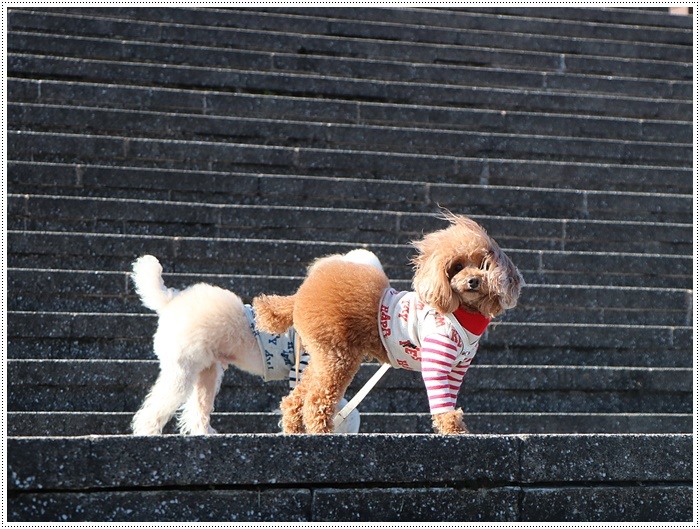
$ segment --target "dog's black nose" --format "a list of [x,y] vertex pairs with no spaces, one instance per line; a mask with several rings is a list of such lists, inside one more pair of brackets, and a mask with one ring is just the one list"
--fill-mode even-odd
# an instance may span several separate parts
[[480,279],[478,278],[470,278],[467,283],[468,283],[468,287],[472,290],[475,290],[479,288],[480,284]]

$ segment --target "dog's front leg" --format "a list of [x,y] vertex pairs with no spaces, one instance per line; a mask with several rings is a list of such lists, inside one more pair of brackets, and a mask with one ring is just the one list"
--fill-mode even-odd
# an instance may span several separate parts
[[433,428],[436,433],[441,434],[464,434],[469,432],[463,421],[463,411],[459,408],[455,410],[432,415]]

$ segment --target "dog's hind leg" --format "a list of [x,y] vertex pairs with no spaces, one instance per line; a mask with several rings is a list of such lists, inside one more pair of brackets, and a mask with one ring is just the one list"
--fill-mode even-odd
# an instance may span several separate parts
[[187,399],[193,388],[194,374],[181,366],[174,364],[161,366],[161,371],[156,382],[141,407],[135,415],[132,421],[132,430],[135,435],[160,435],[164,426]]
[[[316,434],[333,433],[334,429],[333,421],[338,404],[358,370],[364,357],[363,353],[353,354],[346,351],[338,351],[327,355],[320,355],[323,361],[320,365],[316,365],[312,375],[307,377],[307,372],[303,376],[308,378],[309,384],[302,411],[304,425],[307,432]],[[313,364],[314,356],[320,356],[311,354]]]
[[215,398],[219,390],[225,369],[218,363],[214,363],[199,373],[193,390],[184,405],[177,424],[182,435],[200,435],[217,434],[216,430],[210,426],[211,411],[213,411]]
[[[313,367],[311,363],[303,370],[303,374],[290,394],[283,398],[280,405],[282,412],[282,425],[283,433],[288,434],[305,433],[303,421],[302,411],[309,384],[313,378]],[[301,375],[297,373],[297,378]]]

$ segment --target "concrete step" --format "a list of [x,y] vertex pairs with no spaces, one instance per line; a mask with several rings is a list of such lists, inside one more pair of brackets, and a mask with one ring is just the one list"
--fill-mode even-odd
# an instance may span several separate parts
[[[234,238],[293,239],[302,234],[309,239],[368,244],[401,244],[419,238],[422,233],[441,229],[446,224],[433,213],[380,212],[342,208],[316,208],[254,205],[232,205],[140,200],[10,194],[8,198],[8,229],[17,230],[115,233]],[[671,255],[692,255],[692,225],[688,224],[504,217],[487,217],[474,216],[503,247],[543,250],[648,253]],[[353,230],[347,230],[347,218],[353,218]]]
[[[549,8],[520,8],[516,7],[488,8],[473,7],[458,9],[424,9],[368,8],[361,12],[363,21],[394,22],[404,27],[414,24],[449,28],[453,30],[490,30],[500,33],[519,33],[592,39],[610,39],[612,34],[616,40],[636,42],[672,42],[687,45],[691,43],[690,26],[687,20],[679,22],[668,16],[660,17],[652,25],[647,22],[653,17],[647,16],[644,24],[639,22],[639,15],[631,18],[600,9],[590,9],[588,17],[578,18],[582,12],[573,8],[553,16]],[[294,15],[299,19],[306,19],[312,16],[317,18],[354,20],[352,9],[337,10],[323,7],[251,8],[244,11],[261,10],[271,15],[282,13]],[[591,25],[591,19],[597,23]]]
[[[325,123],[379,125],[452,130],[474,130],[499,133],[581,137],[654,142],[690,143],[692,136],[692,124],[688,121],[667,121],[580,115],[491,110],[484,108],[449,108],[425,105],[407,105],[306,98],[204,91],[88,83],[11,78],[7,80],[9,100],[17,102],[83,106],[104,108],[137,109],[144,111],[185,113],[228,117],[232,116]],[[104,100],[104,92],[111,94],[108,102]]]
[[[238,11],[236,15],[244,17],[239,27],[224,27],[192,25],[188,19],[178,23],[148,22],[141,16],[136,19],[124,19],[122,12],[95,12],[91,14],[74,10],[61,12],[33,11],[15,8],[10,13],[10,26],[15,30],[54,33],[64,33],[68,27],[79,27],[82,35],[115,37],[123,39],[181,43],[185,33],[187,43],[210,46],[218,42],[235,43],[236,48],[253,50],[290,51],[318,55],[343,55],[352,57],[397,59],[404,60],[409,55],[414,61],[463,64],[470,62],[483,65],[484,60],[498,58],[502,61],[515,56],[514,50],[536,52],[528,54],[531,61],[538,59],[542,67],[557,68],[562,64],[546,54],[565,54],[685,62],[692,62],[692,51],[688,42],[677,44],[650,43],[645,40],[629,42],[607,39],[592,39],[585,35],[575,38],[555,35],[500,31],[497,25],[491,31],[473,28],[468,31],[428,28],[424,20],[402,36],[413,41],[389,40],[378,32],[374,38],[332,35],[324,35],[322,30],[314,34],[293,32],[282,17],[275,17],[277,24],[269,23],[275,12],[264,17],[251,15],[250,11]],[[397,34],[402,28],[393,23],[381,29]],[[356,17],[351,21],[356,27],[364,23]],[[449,24],[454,18],[451,14],[442,21]],[[664,17],[669,22],[678,23],[678,18]],[[429,41],[425,43],[415,41],[419,36]],[[649,17],[657,26],[659,17]],[[501,16],[501,23],[510,19]],[[424,10],[419,14],[423,16],[428,12]],[[683,33],[670,34],[683,37]]]
[[[472,434],[588,433],[692,433],[693,414],[673,413],[664,414],[628,413],[473,413],[467,412],[464,417]],[[133,412],[82,412],[7,412],[7,435],[13,437],[52,437],[98,435],[129,435]],[[387,413],[362,411],[360,433],[432,433],[430,413]],[[278,433],[280,429],[281,412],[213,412],[212,425],[219,434],[246,433]],[[165,434],[177,434],[174,420],[166,426]]]
[[[618,20],[595,20],[596,24],[576,19],[560,22],[545,9],[532,11],[528,16],[479,13],[472,8],[462,11],[451,9],[408,9],[364,8],[360,10],[313,7],[304,8],[276,6],[272,8],[258,7],[216,11],[185,9],[162,11],[154,10],[83,8],[79,10],[51,9],[61,13],[80,13],[88,17],[127,19],[137,22],[153,21],[162,24],[184,24],[214,28],[250,28],[259,31],[271,30],[304,35],[328,35],[336,38],[377,39],[410,43],[416,45],[422,42],[445,45],[482,46],[486,48],[523,49],[540,50],[549,42],[553,52],[563,53],[566,41],[578,41],[605,46],[621,40],[629,47],[639,46],[645,49],[644,44],[671,45],[686,47],[692,44],[692,32],[687,20],[679,21],[667,15],[658,17],[653,23],[636,24],[629,22],[640,15],[609,17]],[[617,56],[617,48],[602,51],[598,50],[597,54]],[[597,19],[608,17],[601,9],[594,14]],[[570,44],[572,53],[577,50]],[[533,42],[526,40],[526,36],[532,38]],[[654,17],[646,16],[647,22]]]
[[159,138],[255,145],[272,145],[328,149],[369,150],[383,152],[448,155],[466,157],[506,158],[625,164],[631,160],[646,165],[689,167],[692,163],[692,145],[651,142],[638,142],[562,137],[440,130],[436,128],[431,130],[403,127],[387,127],[360,125],[319,124],[294,121],[248,119],[125,110],[109,110],[84,107],[9,103],[7,110],[8,128],[17,130],[102,136],[118,136],[146,140]]
[[403,82],[416,82],[452,85],[505,87],[518,86],[524,89],[563,90],[573,93],[613,93],[619,95],[688,100],[692,98],[692,76],[690,64],[653,61],[618,61],[614,59],[589,58],[586,67],[579,69],[561,65],[566,58],[552,57],[560,61],[556,69],[543,69],[539,61],[532,66],[529,56],[520,57],[514,64],[478,66],[408,62],[333,56],[317,56],[310,54],[268,52],[228,49],[205,46],[176,45],[105,38],[83,37],[81,28],[77,36],[11,32],[8,36],[8,50],[15,53],[103,60],[107,59],[202,67],[275,72],[322,72],[326,75],[353,78]]
[[[355,161],[370,159],[370,164],[356,174],[341,169],[350,159],[336,151],[337,163],[322,175],[310,175],[300,168],[295,174],[283,174],[281,166],[258,167],[256,173],[205,169],[125,166],[94,163],[41,162],[29,160],[8,160],[8,192],[24,193],[99,196],[221,203],[230,203],[233,196],[241,203],[295,204],[298,199],[316,201],[309,205],[340,206],[373,204],[368,209],[380,209],[387,199],[397,197],[395,208],[408,207],[410,211],[433,211],[437,202],[477,213],[482,207],[484,215],[524,211],[523,216],[586,218],[621,218],[631,220],[665,220],[664,211],[677,221],[687,222],[692,202],[692,172],[688,169],[613,166],[526,161],[452,159],[458,168],[435,164],[432,173],[412,174],[409,163],[419,159],[366,153]],[[529,201],[541,201],[539,211],[528,207]],[[399,176],[391,170],[394,164],[407,171]],[[434,181],[425,182],[425,174],[433,174]],[[312,173],[315,167],[307,162],[305,169]],[[339,192],[328,193],[329,188]]]
[[[504,366],[477,364],[470,369],[461,388],[457,403],[466,411],[484,413],[505,412],[550,413],[692,413],[692,368],[656,368],[560,366]],[[8,360],[8,411],[65,411],[136,412],[158,374],[157,362],[133,360]],[[261,379],[232,369],[226,374],[216,401],[216,411],[232,412],[249,411],[260,412],[278,409],[281,398],[289,392],[285,381],[264,383]],[[372,412],[429,412],[428,403],[420,373],[401,370],[390,370],[362,403],[361,410]],[[376,370],[376,366],[364,365],[350,386],[346,395],[350,398]],[[482,362],[489,355],[480,352]]]
[[[519,299],[517,310],[505,314],[500,320],[511,322],[595,323],[600,324],[692,326],[692,291],[679,289],[633,287],[598,287],[586,285],[541,285],[529,283]],[[7,286],[14,295],[8,298],[6,308],[11,311],[89,312],[98,313],[141,313],[145,311],[135,294],[127,272],[111,271],[88,271],[9,268],[7,272]],[[207,282],[236,292],[245,302],[250,303],[253,297],[264,291],[291,295],[301,283],[303,276],[273,277],[260,275],[210,274],[172,274],[165,272],[166,285],[181,289],[198,282]],[[410,290],[410,279],[392,280],[392,286],[399,290]],[[167,271],[170,263],[162,263]]]
[[[397,180],[348,178],[273,174],[235,173],[170,169],[102,166],[72,164],[11,161],[6,164],[8,192],[24,194],[162,200],[216,204],[261,204],[275,206],[297,203],[309,206],[383,210],[389,200],[394,211],[419,212],[433,212],[435,204],[471,215],[502,216],[514,215],[526,217],[689,223],[692,216],[692,178],[688,178],[687,194],[653,193],[468,184],[458,184]],[[586,183],[604,186],[610,179],[606,176]],[[659,181],[664,173],[658,173]]]
[[7,74],[16,77],[37,77],[97,83],[115,83],[133,85],[220,91],[235,86],[236,90],[246,93],[265,93],[283,96],[307,96],[312,92],[315,97],[401,104],[426,104],[440,106],[497,108],[508,111],[576,113],[646,119],[685,120],[692,111],[692,101],[619,96],[607,94],[578,94],[574,98],[566,90],[556,91],[514,88],[474,87],[465,91],[464,87],[430,83],[366,80],[350,77],[278,72],[262,72],[233,69],[155,64],[135,61],[128,62],[8,53]]
[[17,102],[79,105],[94,107],[117,106],[105,101],[103,94],[106,89],[111,93],[110,101],[118,102],[121,109],[131,108],[154,111],[198,113],[209,116],[233,116],[298,120],[327,123],[377,124],[453,130],[476,130],[517,134],[536,134],[687,143],[692,135],[692,124],[688,121],[667,121],[564,114],[540,114],[532,112],[510,112],[486,109],[450,108],[422,105],[402,105],[295,97],[294,98],[266,95],[234,94],[222,92],[182,90],[61,81],[10,78],[7,82],[9,99]]
[[[689,30],[692,26],[692,21],[685,17],[680,17],[670,13],[668,7],[648,8],[639,6],[618,8],[612,7],[593,8],[579,7],[561,7],[555,10],[515,6],[501,7],[484,7],[476,6],[467,8],[456,7],[456,10],[461,11],[494,15],[521,16],[574,22],[597,23],[621,25],[637,29],[641,26],[657,28],[678,29]],[[655,11],[651,14],[649,10]]]
[[[518,323],[502,322],[490,328],[488,336],[483,338],[480,352],[474,364],[484,363],[500,365],[541,365],[675,367],[683,368],[692,366],[692,326],[666,326],[557,323]],[[72,313],[56,312],[12,312],[7,315],[9,325],[7,352],[8,358],[27,359],[128,359],[141,360],[153,358],[152,337],[156,328],[156,317],[149,314]]]
[[[135,258],[146,253],[156,255],[174,273],[231,273],[251,275],[302,276],[308,263],[323,255],[346,252],[359,246],[355,243],[297,240],[269,240],[238,238],[216,238],[57,232],[7,231],[8,248],[12,249],[5,266],[16,268],[58,268],[69,259],[74,270],[102,270],[127,271]],[[512,249],[503,247],[529,283],[557,285],[639,286],[659,288],[692,289],[692,257],[681,255],[637,254],[573,251]],[[371,248],[384,264],[388,276],[393,279],[410,279],[410,270],[407,265],[412,252],[406,244],[375,244]]]
[[[489,334],[482,339],[482,348],[498,348],[517,343],[521,347],[566,347],[582,349],[610,348],[631,349],[637,347],[640,352],[654,351],[654,347],[644,346],[645,342],[652,341],[659,347],[664,346],[681,350],[685,347],[690,348],[690,326],[633,325],[560,322],[547,322],[539,323],[512,321],[497,321],[489,330]],[[32,338],[36,339],[57,338],[129,339],[149,343],[156,326],[156,317],[152,314],[128,313],[80,312],[10,311],[7,316],[13,327],[8,332],[8,338]]]
[[[8,145],[14,161],[123,166],[196,171],[284,173],[290,175],[297,174],[409,180],[423,182],[427,173],[438,183],[453,183],[518,186],[557,187],[562,181],[564,187],[587,189],[627,189],[674,193],[680,188],[685,190],[692,181],[691,168],[620,164],[599,164],[575,162],[472,157],[314,148],[306,147],[263,146],[203,141],[192,141],[18,131],[8,131]],[[665,184],[655,185],[651,182],[663,182],[666,177]],[[651,180],[641,184],[647,175]],[[603,180],[613,174],[610,181]]]
[[232,521],[528,521],[655,520],[690,521],[692,517],[692,436],[687,434],[663,435],[491,435],[453,436],[391,434],[316,436],[245,435],[181,438],[177,436],[154,438],[119,436],[63,437],[14,437],[7,440],[9,521],[180,521],[185,520]]

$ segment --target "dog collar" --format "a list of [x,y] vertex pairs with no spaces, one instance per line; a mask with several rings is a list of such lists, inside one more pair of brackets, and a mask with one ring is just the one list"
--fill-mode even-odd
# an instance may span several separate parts
[[461,307],[459,307],[453,314],[459,323],[472,334],[479,336],[485,331],[491,320],[480,314],[481,313],[470,312]]

